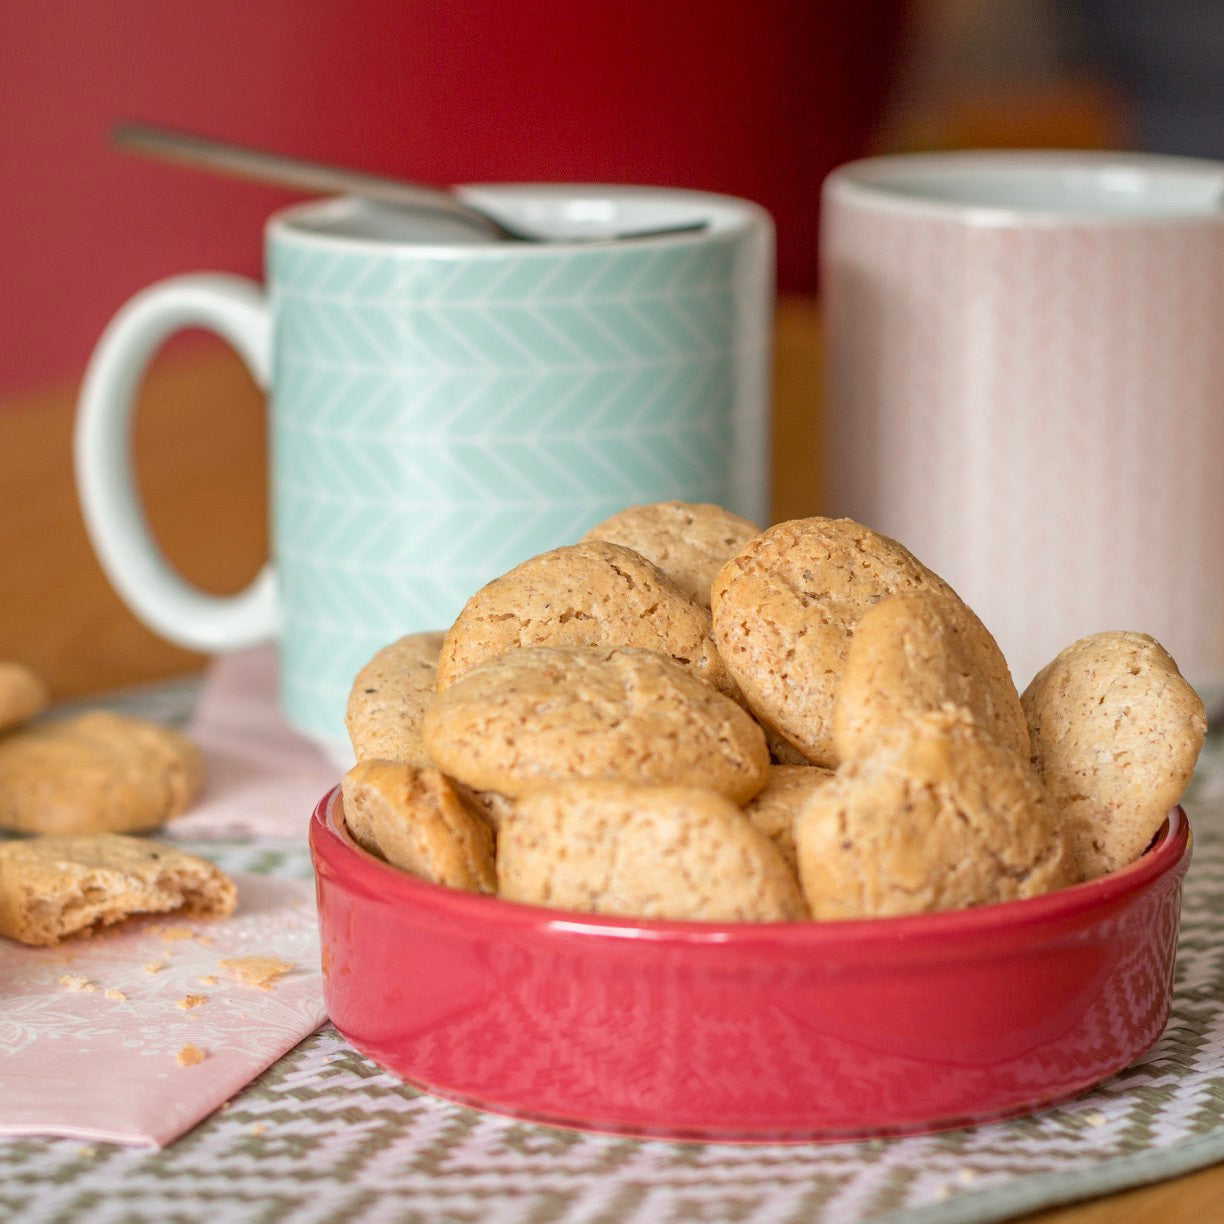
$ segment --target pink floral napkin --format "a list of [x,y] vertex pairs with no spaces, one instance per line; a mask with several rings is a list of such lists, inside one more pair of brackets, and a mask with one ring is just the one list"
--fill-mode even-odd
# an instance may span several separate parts
[[240,901],[235,915],[220,921],[192,921],[169,917],[147,919],[88,940],[68,941],[54,948],[33,948],[0,938],[0,1136],[49,1135],[157,1147],[166,1146],[216,1109],[325,1021],[313,889],[302,881],[236,874]]
[[276,655],[274,646],[263,646],[218,656],[211,664],[192,718],[185,730],[203,752],[207,778],[204,792],[188,811],[172,823],[173,834],[181,838],[253,838],[298,839],[304,844],[312,811],[320,798],[338,782],[344,769],[287,724],[278,707]]

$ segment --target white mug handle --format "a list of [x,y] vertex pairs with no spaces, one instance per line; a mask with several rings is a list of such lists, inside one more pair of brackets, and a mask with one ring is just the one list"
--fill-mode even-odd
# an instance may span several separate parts
[[131,426],[136,394],[144,371],[158,348],[171,334],[188,327],[202,327],[217,333],[238,351],[259,387],[267,389],[270,371],[270,324],[264,295],[259,285],[238,276],[199,274],[166,279],[138,293],[119,310],[102,335],[89,361],[79,401],[74,442],[76,481],[87,528],[103,568],[125,602],[152,629],[179,645],[206,652],[240,648],[274,637],[279,619],[275,576],[269,562],[243,591],[231,596],[212,596],[186,583],[169,564],[152,537],[132,470]]

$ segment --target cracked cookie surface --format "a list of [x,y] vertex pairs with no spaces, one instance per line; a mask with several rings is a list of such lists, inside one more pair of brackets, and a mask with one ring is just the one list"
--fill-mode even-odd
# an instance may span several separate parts
[[717,505],[672,500],[628,507],[596,525],[584,536],[584,540],[601,540],[627,547],[641,554],[657,566],[696,602],[708,609],[712,583],[722,565],[762,530],[755,524]]
[[499,892],[506,899],[584,912],[656,919],[744,922],[786,921],[806,917],[806,908],[793,875],[776,846],[727,799],[705,788],[640,786],[618,782],[572,782],[537,790],[522,800],[501,829],[498,864]]
[[1030,726],[1034,767],[1065,818],[1085,876],[1092,877],[1117,869],[1141,855],[1186,790],[1205,739],[1206,719],[1203,701],[1184,678],[1166,650],[1150,635],[1114,630],[1088,636],[1070,645],[1036,675],[1020,698]]
[[563,547],[532,557],[474,594],[447,633],[439,655],[437,690],[442,691],[476,665],[511,650],[527,647],[638,647],[663,653],[723,693],[735,690],[711,637],[709,612],[695,603],[653,563],[629,548],[598,540]]
[[897,542],[848,519],[809,518],[780,523],[753,539],[719,571],[712,590],[713,636],[724,661],[756,716],[814,763],[835,768],[839,759],[833,737],[832,718],[834,698],[856,622],[866,609],[884,597],[904,591],[928,589],[951,593],[952,589]]
[[1080,875],[1060,815],[1027,761],[985,734],[964,711],[952,707],[924,714],[895,728],[869,753],[842,766],[832,780],[809,799],[795,825],[800,879],[814,918],[846,919],[940,911],[1034,896],[1078,882]]
[[438,694],[424,717],[423,739],[430,758],[444,773],[476,791],[491,791],[514,798],[550,781],[580,778],[621,779],[648,783],[704,785],[741,804],[758,792],[767,780],[769,759],[763,731],[740,706],[661,653],[635,648],[536,647],[513,650],[479,665]]

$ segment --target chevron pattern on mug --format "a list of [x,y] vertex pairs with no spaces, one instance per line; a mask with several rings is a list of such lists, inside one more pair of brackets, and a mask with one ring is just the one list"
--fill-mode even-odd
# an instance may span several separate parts
[[670,498],[721,503],[753,518],[763,516],[771,243],[759,225],[716,228],[694,240],[553,247],[505,244],[464,247],[334,239],[288,224],[271,229],[269,263],[273,334],[272,423],[274,552],[281,590],[282,696],[291,722],[322,739],[343,737],[342,711],[353,675],[378,648],[409,630],[447,626],[476,588],[534,553],[575,540],[592,524],[628,504]]

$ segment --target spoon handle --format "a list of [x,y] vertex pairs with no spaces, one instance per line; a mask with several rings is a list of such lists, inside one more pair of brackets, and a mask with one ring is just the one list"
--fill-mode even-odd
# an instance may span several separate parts
[[316,162],[278,153],[253,149],[187,133],[130,121],[117,123],[110,132],[112,143],[129,151],[253,181],[315,193],[350,194],[407,208],[459,216],[486,232],[502,236],[496,222],[464,204],[451,193],[374,174]]

